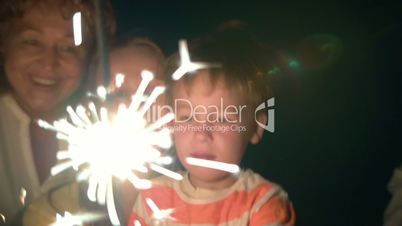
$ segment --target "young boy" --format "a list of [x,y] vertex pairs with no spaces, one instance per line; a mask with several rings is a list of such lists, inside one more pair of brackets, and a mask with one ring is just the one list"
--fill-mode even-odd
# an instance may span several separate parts
[[261,48],[241,33],[225,31],[221,33],[214,38],[206,39],[198,44],[190,53],[192,60],[205,62],[220,63],[221,67],[202,70],[186,75],[180,80],[171,83],[170,97],[177,110],[173,135],[178,157],[188,173],[183,173],[184,180],[178,181],[164,177],[156,179],[151,189],[141,191],[133,210],[129,225],[196,225],[248,225],[252,226],[273,225],[295,225],[295,213],[285,191],[278,186],[250,170],[245,170],[235,174],[191,164],[188,159],[193,158],[216,161],[239,165],[249,143],[256,144],[261,140],[264,130],[254,121],[267,122],[267,116],[259,112],[254,116],[254,111],[258,105],[266,100],[269,96],[270,91],[263,71],[266,65]]

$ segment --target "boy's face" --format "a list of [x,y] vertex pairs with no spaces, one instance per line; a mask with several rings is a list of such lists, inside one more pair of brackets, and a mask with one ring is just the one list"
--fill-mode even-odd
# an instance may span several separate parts
[[51,112],[57,109],[61,104],[64,101],[74,93],[80,85],[86,52],[85,47],[75,47],[73,37],[72,20],[65,20],[62,16],[57,6],[42,6],[45,4],[37,4],[27,10],[22,18],[15,18],[10,21],[8,30],[1,48],[3,54],[5,71],[8,80],[12,88],[12,92],[20,106],[32,117],[45,117]]
[[[160,79],[158,79],[159,68],[162,66],[156,57],[148,50],[145,48],[128,46],[115,49],[111,52],[109,57],[111,77],[109,88],[116,94],[122,94],[118,101],[115,101],[116,110],[119,103],[124,103],[128,106],[132,100],[131,96],[135,94],[142,80],[141,73],[144,69],[154,73],[154,79],[150,82],[145,91],[145,93],[149,95],[155,87],[164,85],[164,82]],[[165,95],[163,94],[157,98],[155,102],[146,113],[146,117],[151,121],[156,120],[159,116],[156,111],[151,111],[154,109],[165,104]],[[120,87],[116,87],[115,83],[116,81],[116,75],[120,73],[124,75],[124,82]],[[100,68],[99,67],[96,76],[98,85],[101,85],[103,80]]]
[[226,172],[212,169],[189,165],[186,161],[186,157],[193,157],[217,161],[239,165],[249,142],[258,143],[259,137],[256,141],[256,136],[262,134],[256,134],[256,127],[251,125],[254,121],[250,114],[250,106],[246,105],[241,92],[234,88],[228,88],[222,80],[218,80],[214,88],[209,80],[209,71],[202,71],[197,74],[191,86],[186,88],[184,83],[179,81],[174,86],[172,93],[177,109],[173,136],[179,158],[185,168],[189,171],[190,179],[194,186],[214,189],[230,186],[235,180],[231,174]]
[[[155,56],[152,55],[149,51],[145,49],[140,47],[136,47],[128,46],[129,47],[120,48],[113,50],[110,54],[110,69],[112,78],[110,83],[113,87],[115,83],[116,74],[120,73],[125,75],[124,82],[119,90],[117,91],[122,92],[130,96],[134,94],[138,87],[142,79],[141,77],[141,73],[144,69],[152,72],[156,75],[160,66]],[[98,74],[97,78],[101,78],[100,72]],[[153,82],[151,85],[155,84]]]

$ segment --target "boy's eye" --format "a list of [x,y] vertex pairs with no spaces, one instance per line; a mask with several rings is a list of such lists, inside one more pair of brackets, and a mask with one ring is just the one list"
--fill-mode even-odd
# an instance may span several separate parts
[[193,119],[192,115],[178,115],[177,119],[179,123],[180,122],[188,122],[193,120]]
[[219,123],[232,123],[232,121],[231,121],[225,117],[221,117],[216,120],[218,124]]
[[227,117],[220,117],[218,120],[218,122],[225,123],[227,123],[229,121],[225,118]]

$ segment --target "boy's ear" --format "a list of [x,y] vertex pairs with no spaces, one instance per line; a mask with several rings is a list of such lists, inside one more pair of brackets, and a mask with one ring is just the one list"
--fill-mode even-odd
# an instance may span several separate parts
[[[262,139],[263,135],[265,129],[257,124],[258,123],[255,123],[255,127],[253,132],[251,135],[250,139],[250,143],[255,144],[253,145],[260,143],[258,142]],[[262,124],[266,125],[267,121],[267,115],[263,114],[258,114],[257,117],[258,122],[262,123]]]

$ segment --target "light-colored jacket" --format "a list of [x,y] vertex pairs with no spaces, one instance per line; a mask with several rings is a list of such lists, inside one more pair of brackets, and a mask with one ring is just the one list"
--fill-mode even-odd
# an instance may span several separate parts
[[401,167],[394,170],[394,173],[388,185],[388,190],[392,193],[392,197],[387,208],[385,212],[384,219],[384,226],[398,226],[402,225],[402,164]]
[[11,221],[24,207],[22,202],[21,191],[23,188],[26,192],[26,196],[24,202],[25,206],[29,205],[32,201],[39,197],[50,189],[62,184],[66,183],[74,178],[72,172],[67,172],[48,179],[41,186],[38,178],[32,153],[29,128],[31,120],[29,116],[22,110],[10,94],[0,95],[0,213],[5,216],[6,221]]

